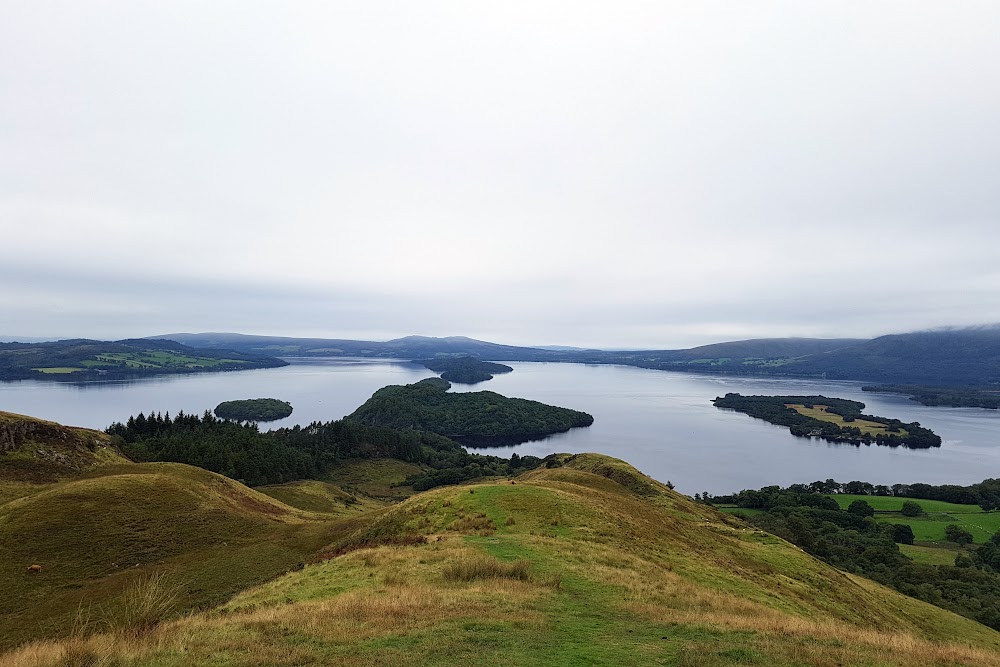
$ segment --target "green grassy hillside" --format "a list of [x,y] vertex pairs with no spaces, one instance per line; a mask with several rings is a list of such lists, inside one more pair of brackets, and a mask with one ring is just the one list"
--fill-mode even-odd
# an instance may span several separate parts
[[[101,634],[62,643],[38,643],[5,657],[9,665],[98,664],[159,665],[585,665],[661,664],[670,665],[1000,665],[1000,633],[832,568],[779,539],[671,491],[622,462],[599,455],[562,456],[515,479],[440,488],[416,495],[396,505],[341,523],[322,550],[330,556],[242,593],[217,609],[168,622],[143,637]],[[238,519],[256,526],[261,519],[282,526],[309,525],[309,519],[275,503],[274,515],[253,513]],[[231,507],[222,494],[215,506]]]
[[[0,610],[0,647],[8,648],[27,639],[65,635],[81,608],[97,622],[114,611],[117,599],[131,582],[154,573],[166,572],[179,589],[178,610],[216,604],[238,591],[295,567],[331,538],[331,517],[297,510],[220,475],[181,464],[156,463],[112,465],[95,468],[75,479],[52,484],[48,488],[0,505]],[[44,568],[38,574],[27,573],[27,567],[36,564]]]
[[[304,480],[285,484],[257,487],[256,490],[288,505],[303,510],[341,516],[349,516],[385,506],[386,502],[381,502],[368,497],[351,494],[328,482],[313,480]],[[385,460],[371,460],[380,462]]]

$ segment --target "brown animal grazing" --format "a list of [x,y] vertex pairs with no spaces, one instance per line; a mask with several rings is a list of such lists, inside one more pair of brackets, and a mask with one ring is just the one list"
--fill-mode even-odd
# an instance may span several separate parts
[[43,569],[42,565],[35,564],[31,564],[33,565],[28,566],[27,571],[28,573],[35,574],[40,573]]

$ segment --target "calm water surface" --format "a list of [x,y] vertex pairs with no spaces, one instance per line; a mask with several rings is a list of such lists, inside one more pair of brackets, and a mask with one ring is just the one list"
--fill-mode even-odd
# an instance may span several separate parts
[[[832,478],[842,481],[858,479],[878,483],[914,482],[966,484],[1000,476],[1000,412],[968,408],[930,408],[900,396],[861,393],[860,383],[752,378],[724,378],[614,366],[592,366],[576,364],[509,363],[516,370],[474,387],[455,386],[458,391],[492,391],[586,411],[595,416],[595,424],[540,441],[488,451],[503,455],[593,451],[620,457],[661,481],[671,480],[684,493],[722,493],[740,489]],[[130,383],[92,383],[77,385],[29,381],[0,384],[0,409],[73,425],[101,428],[141,411],[202,412],[225,400],[271,396],[293,403],[293,416],[267,425],[271,428],[335,419],[348,415],[382,385],[412,383],[435,374],[419,366],[386,360],[290,359],[291,365],[285,368],[158,378]],[[943,437],[943,447],[926,451],[845,445],[792,437],[786,429],[711,406],[711,399],[727,392],[766,394],[822,394],[866,402],[867,412],[922,423]]]

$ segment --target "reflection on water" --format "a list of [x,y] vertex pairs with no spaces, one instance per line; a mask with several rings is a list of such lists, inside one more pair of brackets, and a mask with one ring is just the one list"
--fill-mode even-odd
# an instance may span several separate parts
[[[746,488],[832,478],[840,481],[969,483],[1000,476],[1000,412],[968,408],[929,408],[899,396],[861,393],[859,383],[763,378],[724,378],[623,367],[541,363],[510,363],[516,370],[474,387],[456,385],[452,391],[489,390],[585,411],[595,416],[595,424],[521,445],[488,450],[501,455],[594,451],[621,457],[660,481],[672,480],[680,491],[721,493]],[[152,378],[147,380],[70,385],[30,381],[0,384],[0,408],[68,424],[100,428],[140,411],[201,412],[225,400],[270,397],[290,401],[295,409],[291,417],[267,424],[266,429],[336,419],[349,414],[382,385],[411,383],[435,374],[409,362],[365,359],[289,359],[291,366],[274,369]],[[786,429],[712,406],[711,399],[730,391],[763,394],[822,394],[863,401],[870,413],[918,422],[942,435],[943,447],[927,450],[846,445],[792,437]]]

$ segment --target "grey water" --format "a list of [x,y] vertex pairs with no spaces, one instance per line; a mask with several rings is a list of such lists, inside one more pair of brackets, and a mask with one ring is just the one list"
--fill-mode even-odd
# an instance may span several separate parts
[[[598,452],[621,458],[658,480],[673,482],[678,490],[689,494],[706,491],[716,494],[773,484],[784,485],[830,478],[840,481],[863,480],[878,484],[922,482],[968,484],[1000,475],[1000,411],[969,408],[925,407],[900,396],[861,392],[861,383],[786,379],[722,377],[659,371],[619,366],[513,362],[514,371],[474,386],[454,385],[453,392],[486,390],[590,412],[595,424],[522,445],[479,451],[505,456],[513,452],[542,456],[554,452]],[[202,412],[225,400],[270,396],[291,402],[295,412],[285,419],[260,426],[263,430],[345,417],[382,386],[415,382],[435,375],[422,367],[401,360],[289,358],[290,366],[274,369],[162,377],[133,382],[61,383],[30,381],[0,383],[0,409],[73,425],[100,429],[139,412]],[[730,392],[749,394],[821,394],[866,402],[866,412],[920,423],[942,436],[942,447],[926,450],[848,445],[792,436],[787,429],[713,406],[710,399]]]

